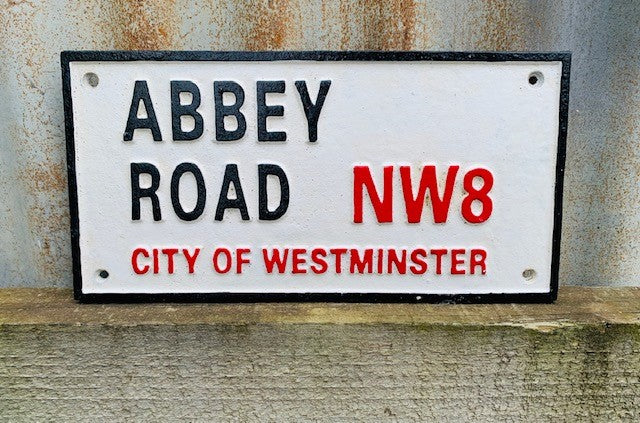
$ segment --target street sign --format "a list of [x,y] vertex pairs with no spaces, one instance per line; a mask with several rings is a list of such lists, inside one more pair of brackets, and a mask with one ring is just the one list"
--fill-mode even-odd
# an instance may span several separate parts
[[62,52],[68,158],[75,296],[82,301],[251,301],[550,302],[557,292],[562,188],[568,100],[570,54],[561,53],[289,52]]

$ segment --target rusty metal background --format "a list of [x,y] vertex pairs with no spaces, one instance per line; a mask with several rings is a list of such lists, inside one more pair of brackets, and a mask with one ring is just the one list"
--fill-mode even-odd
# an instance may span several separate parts
[[93,0],[2,0],[0,7],[0,211],[0,286],[72,286],[59,51],[69,49],[316,50],[490,50],[507,51],[572,50],[573,60],[560,283],[587,285],[640,285],[640,39],[640,1],[611,1],[385,0],[335,1],[307,0],[271,1]]

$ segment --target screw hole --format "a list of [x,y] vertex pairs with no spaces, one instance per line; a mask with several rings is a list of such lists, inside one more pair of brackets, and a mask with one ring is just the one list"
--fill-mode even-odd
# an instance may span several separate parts
[[522,272],[522,274],[523,278],[528,281],[529,281],[535,278],[537,274],[535,270],[533,269],[527,269]]
[[99,277],[103,279],[105,279],[109,277],[109,272],[105,270],[100,270],[98,273]]
[[91,72],[84,74],[84,78],[86,82],[87,83],[92,87],[96,87],[99,83],[99,78],[96,73]]
[[538,72],[534,72],[529,75],[528,80],[529,84],[533,86],[538,86],[542,85],[544,79],[542,73]]

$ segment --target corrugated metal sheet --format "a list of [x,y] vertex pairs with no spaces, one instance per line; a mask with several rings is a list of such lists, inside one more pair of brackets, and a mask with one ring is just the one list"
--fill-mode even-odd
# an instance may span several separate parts
[[446,1],[393,0],[389,1],[196,1],[166,0],[162,1],[110,0],[65,1],[5,0],[0,5],[0,47],[3,59],[0,63],[0,184],[0,286],[71,286],[71,267],[68,222],[64,136],[59,51],[69,49],[308,50],[320,49],[351,50],[571,50],[574,54],[566,178],[561,271],[562,284],[640,285],[640,47],[640,1]]

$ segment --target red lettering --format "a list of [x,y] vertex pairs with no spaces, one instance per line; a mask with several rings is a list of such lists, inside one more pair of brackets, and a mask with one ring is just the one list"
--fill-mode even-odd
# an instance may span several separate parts
[[430,252],[431,255],[435,255],[436,257],[436,274],[442,274],[442,256],[447,254],[447,250],[445,249],[431,249]]
[[166,248],[161,250],[163,254],[167,255],[168,271],[169,275],[174,273],[174,255],[180,251],[176,248]]
[[451,249],[451,274],[456,275],[461,274],[465,274],[465,268],[458,268],[458,265],[464,264],[464,259],[458,259],[458,255],[465,254],[466,250],[464,249]]
[[368,166],[354,166],[353,170],[354,176],[353,196],[354,202],[354,223],[362,223],[363,219],[363,188],[366,187],[370,199],[378,222],[382,223],[387,222],[392,222],[392,188],[393,166],[385,166],[383,171],[384,175],[383,190],[383,199],[381,200],[374,183]]
[[372,273],[373,267],[373,249],[365,249],[363,253],[363,258],[360,257],[358,249],[350,249],[350,273],[359,273]]
[[200,252],[201,248],[197,247],[196,247],[192,256],[189,251],[189,250],[185,248],[185,249],[182,250],[183,255],[184,255],[188,265],[188,273],[191,273],[190,274],[194,273],[194,269],[196,260]]
[[158,274],[159,272],[159,265],[158,250],[154,248],[152,251],[153,257],[153,272],[154,274]]
[[410,267],[410,271],[414,274],[423,274],[427,271],[428,267],[426,260],[427,253],[425,249],[419,248],[414,250],[413,250],[410,257],[413,264]]
[[[328,269],[328,265],[325,259],[324,259],[327,255],[325,248],[313,248],[311,255],[311,260],[315,264],[311,266],[311,270],[316,274],[325,273]],[[318,265],[319,267],[315,266]]]
[[[218,273],[227,273],[231,269],[232,265],[232,259],[231,252],[226,248],[217,248],[214,252],[212,259],[214,269]],[[219,266],[219,257],[222,253],[225,257],[225,267],[223,268]]]
[[150,257],[147,250],[143,248],[138,248],[133,251],[131,259],[131,264],[134,271],[138,275],[147,273],[149,269],[150,265],[145,265],[141,269],[138,265],[138,255],[142,255],[146,258]]
[[278,269],[278,273],[284,273],[286,267],[286,263],[288,255],[288,249],[284,249],[284,254],[282,258],[280,257],[280,253],[279,249],[273,249],[271,258],[268,253],[269,249],[263,248],[262,250],[265,267],[268,273],[272,273],[273,271],[274,263]]
[[335,257],[335,272],[338,274],[342,273],[341,272],[341,259],[343,254],[347,252],[347,248],[335,248],[329,250]]
[[486,250],[482,249],[471,249],[470,256],[470,272],[472,275],[475,274],[475,267],[480,266],[482,276],[486,274],[486,262],[487,254]]
[[298,248],[294,248],[292,251],[292,273],[295,274],[307,273],[307,270],[304,268],[300,268],[300,266],[306,264],[306,259],[299,256],[306,253],[306,249]]
[[[471,223],[481,223],[487,220],[490,216],[492,212],[493,204],[491,199],[488,194],[492,187],[494,181],[492,173],[488,170],[483,168],[477,168],[469,171],[464,177],[463,186],[468,195],[463,199],[461,212],[465,220]],[[479,215],[475,215],[472,210],[472,203],[475,201],[480,201],[482,205],[482,210]],[[473,181],[476,176],[483,180],[483,184],[480,189],[476,189],[473,185]]]
[[393,267],[395,266],[399,274],[405,274],[407,265],[406,260],[407,257],[406,250],[402,250],[401,256],[399,258],[396,251],[393,247],[388,251],[388,255],[387,272],[389,274],[393,273]]
[[377,252],[377,272],[378,274],[382,274],[383,272],[383,260],[384,250],[382,249],[378,249]]
[[435,166],[431,165],[423,167],[417,195],[413,196],[413,191],[411,179],[411,168],[408,166],[401,166],[400,171],[407,218],[409,223],[420,223],[427,189],[429,190],[429,196],[431,200],[434,223],[444,223],[447,221],[450,204],[454,188],[455,181],[459,166],[455,165],[449,166],[443,197],[441,199],[439,194]]
[[242,272],[242,268],[244,264],[249,264],[251,259],[243,257],[244,254],[250,253],[251,250],[246,248],[238,248],[240,249],[236,249],[236,273],[241,274]]

